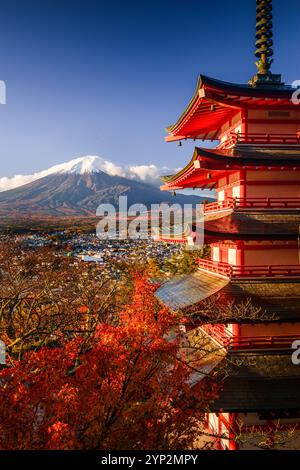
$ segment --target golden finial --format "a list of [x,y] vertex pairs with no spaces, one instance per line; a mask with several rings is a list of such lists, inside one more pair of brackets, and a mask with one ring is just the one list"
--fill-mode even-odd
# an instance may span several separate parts
[[259,59],[256,63],[258,69],[258,73],[264,75],[270,74],[270,69],[273,62],[272,55],[273,57],[273,48],[272,50],[273,42],[272,37],[273,39],[272,6],[272,0],[257,0],[256,17],[256,49],[255,56]]

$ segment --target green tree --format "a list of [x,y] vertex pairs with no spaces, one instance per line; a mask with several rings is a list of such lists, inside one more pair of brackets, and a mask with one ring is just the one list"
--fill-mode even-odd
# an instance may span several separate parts
[[205,245],[202,249],[196,250],[189,250],[184,247],[178,255],[174,255],[170,258],[166,260],[164,265],[165,271],[173,275],[180,274],[189,274],[197,270],[197,259],[202,258],[207,258],[210,253],[209,247]]

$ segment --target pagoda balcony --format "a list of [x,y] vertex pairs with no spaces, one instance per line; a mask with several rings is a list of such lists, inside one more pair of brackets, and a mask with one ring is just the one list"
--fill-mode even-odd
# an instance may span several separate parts
[[292,344],[296,340],[300,340],[300,335],[257,336],[250,337],[246,336],[235,336],[226,329],[219,325],[203,325],[199,328],[205,333],[209,335],[219,346],[228,350],[249,350],[272,349],[290,349]]
[[300,210],[300,198],[227,198],[226,200],[207,204],[204,205],[204,214],[210,214],[216,212],[231,210],[235,211],[262,210]]
[[229,133],[227,139],[220,143],[217,148],[222,149],[229,149],[236,146],[240,144],[251,145],[278,145],[291,146],[300,145],[300,133],[294,134],[283,134],[261,133]]
[[206,259],[198,259],[197,261],[199,269],[204,271],[213,273],[225,277],[229,279],[240,278],[300,278],[300,265],[260,265],[238,266],[234,266],[227,263],[213,261]]

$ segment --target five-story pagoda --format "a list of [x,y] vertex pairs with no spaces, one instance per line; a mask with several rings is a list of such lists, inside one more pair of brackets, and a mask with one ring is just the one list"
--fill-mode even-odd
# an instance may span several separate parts
[[[257,0],[257,15],[256,50],[258,73],[244,86],[200,76],[195,93],[187,108],[175,124],[167,129],[169,134],[166,141],[201,140],[220,141],[214,149],[196,147],[191,161],[177,174],[163,178],[162,190],[176,191],[191,188],[216,190],[217,202],[205,205],[205,242],[211,246],[211,259],[199,260],[199,270],[191,275],[165,284],[156,292],[159,299],[173,310],[180,312],[197,312],[200,329],[232,359],[247,358],[246,362],[225,379],[223,390],[208,415],[208,428],[223,437],[218,440],[218,447],[228,449],[242,448],[234,436],[258,428],[275,435],[279,425],[281,430],[293,423],[296,429],[300,422],[300,366],[292,365],[291,348],[294,341],[300,338],[300,271],[298,247],[300,212],[300,109],[292,100],[294,89],[282,83],[281,76],[271,74],[272,54],[272,0]],[[232,308],[232,315],[216,321],[206,313],[201,319],[201,306],[209,300],[212,306],[214,297],[218,303],[230,304],[251,302],[258,312],[255,318],[245,315],[241,318],[235,315],[236,309]],[[161,234],[161,239],[173,241]]]

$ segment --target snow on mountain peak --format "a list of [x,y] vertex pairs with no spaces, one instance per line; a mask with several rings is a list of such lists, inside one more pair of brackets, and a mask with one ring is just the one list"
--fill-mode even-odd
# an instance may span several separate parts
[[60,173],[58,174],[66,173],[71,174],[73,173],[81,175],[86,174],[97,173],[105,171],[105,160],[97,156],[87,156],[83,157],[77,158],[65,163],[54,166],[44,172],[48,174],[55,174]]
[[177,170],[171,170],[165,167],[158,167],[152,164],[136,165],[119,165],[98,156],[84,156],[82,157],[76,158],[64,163],[53,166],[46,170],[27,175],[17,175],[10,177],[0,177],[0,192],[16,188],[50,175],[61,174],[77,174],[81,175],[104,172],[105,173],[112,176],[118,176],[148,183],[158,186],[160,182],[160,175],[165,174],[169,174],[172,172],[177,172]]

